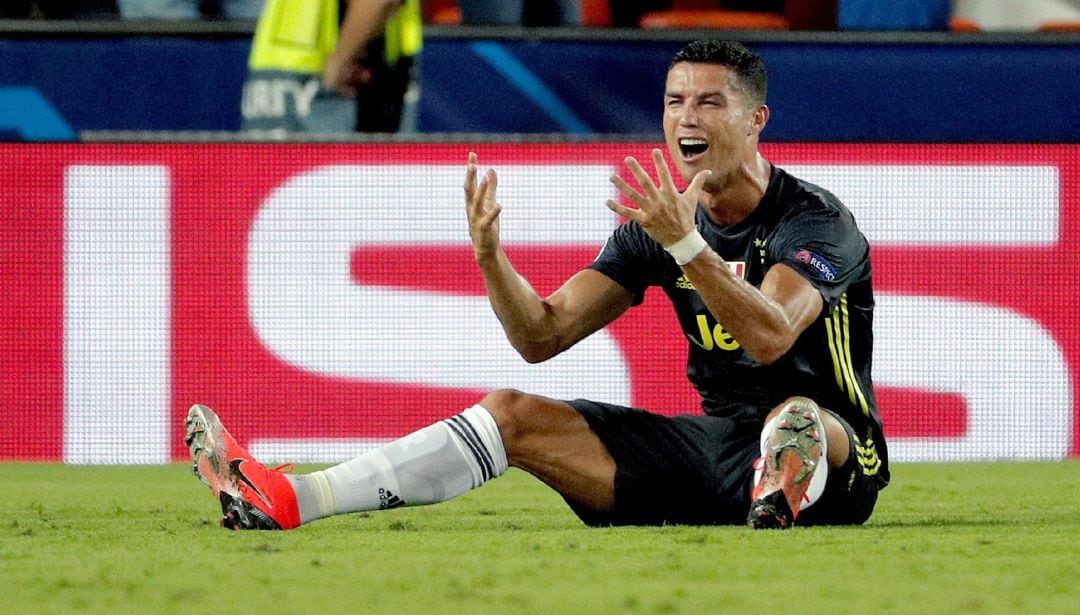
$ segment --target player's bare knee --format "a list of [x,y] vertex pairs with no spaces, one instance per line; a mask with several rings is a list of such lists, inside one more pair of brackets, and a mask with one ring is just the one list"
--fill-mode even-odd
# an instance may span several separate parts
[[[558,413],[565,405],[541,396],[532,395],[511,389],[504,389],[490,392],[480,403],[493,416],[499,429],[505,452],[511,464],[520,467],[538,452],[542,452],[547,439],[568,423],[567,417]],[[565,407],[566,412],[576,414],[571,408]]]
[[480,401],[480,405],[486,409],[495,420],[508,453],[517,437],[528,429],[527,422],[531,396],[515,389],[500,389],[489,393]]

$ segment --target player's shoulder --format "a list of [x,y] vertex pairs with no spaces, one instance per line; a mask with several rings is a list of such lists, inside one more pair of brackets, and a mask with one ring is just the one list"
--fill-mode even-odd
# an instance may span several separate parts
[[793,209],[798,210],[825,210],[850,215],[850,211],[837,195],[826,188],[794,175],[777,165],[774,170],[779,186],[778,197]]
[[848,211],[847,207],[834,192],[824,187],[792,174],[778,166],[774,166],[774,172],[778,177],[780,184],[780,195],[784,200],[810,208],[819,208],[840,211]]

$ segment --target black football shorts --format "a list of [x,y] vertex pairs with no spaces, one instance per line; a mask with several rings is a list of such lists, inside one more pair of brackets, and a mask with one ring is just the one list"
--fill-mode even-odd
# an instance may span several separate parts
[[[689,524],[696,525],[745,524],[750,504],[754,460],[760,456],[759,441],[767,409],[751,409],[732,418],[701,415],[682,415],[669,417],[637,409],[579,399],[566,402],[582,415],[607,448],[616,464],[614,511],[599,511],[568,501],[571,508],[587,524],[593,526]],[[877,488],[873,477],[864,476],[855,456],[855,446],[852,440],[850,457],[844,466],[831,472],[822,499],[799,515],[796,525],[837,524],[860,524],[868,518],[876,502]],[[851,439],[852,427],[840,419]]]

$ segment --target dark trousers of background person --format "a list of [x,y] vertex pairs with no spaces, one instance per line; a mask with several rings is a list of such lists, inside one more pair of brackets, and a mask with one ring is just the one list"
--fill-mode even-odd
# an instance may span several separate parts
[[410,58],[401,58],[393,66],[382,63],[369,67],[372,72],[372,78],[368,83],[357,86],[357,120],[356,131],[361,132],[375,132],[390,133],[399,131],[414,132],[416,127],[402,124],[403,112],[407,103],[407,94],[412,83],[414,71],[414,61]]

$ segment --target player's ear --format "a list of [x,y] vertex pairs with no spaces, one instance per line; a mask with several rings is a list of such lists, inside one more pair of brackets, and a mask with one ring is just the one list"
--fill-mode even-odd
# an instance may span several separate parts
[[768,121],[770,115],[770,111],[767,105],[761,103],[754,111],[751,123],[751,130],[758,134],[763,130]]

